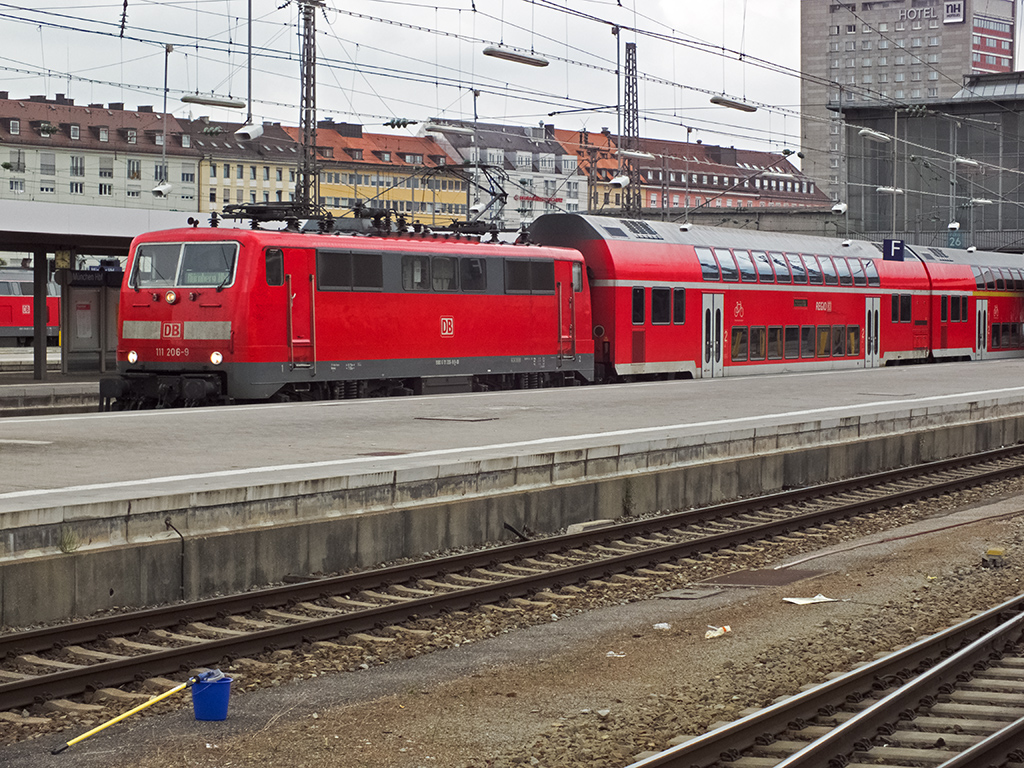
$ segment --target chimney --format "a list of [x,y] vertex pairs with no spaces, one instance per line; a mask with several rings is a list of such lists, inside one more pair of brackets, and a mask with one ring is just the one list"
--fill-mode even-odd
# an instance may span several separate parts
[[137,107],[137,111],[141,113],[153,113],[153,107],[150,105],[146,105]]
[[112,102],[108,106],[109,109],[113,111],[124,111],[124,103]]
[[4,100],[8,100],[9,98],[9,92],[7,91],[0,91],[0,99]]

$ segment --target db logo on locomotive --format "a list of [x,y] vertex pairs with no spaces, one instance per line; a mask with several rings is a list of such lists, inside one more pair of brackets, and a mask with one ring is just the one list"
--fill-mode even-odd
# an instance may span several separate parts
[[161,338],[168,339],[182,339],[182,323],[178,322],[163,322],[161,329]]
[[443,337],[449,337],[454,336],[454,318],[450,316],[442,316],[440,319],[440,335]]

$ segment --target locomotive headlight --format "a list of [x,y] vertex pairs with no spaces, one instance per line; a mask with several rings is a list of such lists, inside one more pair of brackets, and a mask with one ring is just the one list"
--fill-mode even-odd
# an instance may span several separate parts
[[165,293],[165,299],[168,304],[174,304],[177,302],[178,298],[175,292],[170,290]]
[[219,351],[215,351],[211,353],[210,358],[211,362],[215,365],[219,365],[223,360],[223,355]]
[[127,359],[129,363],[133,364],[137,362],[138,358],[138,354],[135,350],[128,351]]

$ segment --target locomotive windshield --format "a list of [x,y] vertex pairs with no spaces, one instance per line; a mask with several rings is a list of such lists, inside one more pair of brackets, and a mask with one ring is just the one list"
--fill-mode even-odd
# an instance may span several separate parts
[[135,263],[130,285],[137,288],[198,287],[225,287],[232,282],[238,249],[238,243],[195,242],[191,243],[150,243],[139,245],[136,251]]

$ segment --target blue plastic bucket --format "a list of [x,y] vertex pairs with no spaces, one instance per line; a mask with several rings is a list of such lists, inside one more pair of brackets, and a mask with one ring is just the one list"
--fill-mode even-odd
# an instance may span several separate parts
[[228,708],[232,678],[228,677],[223,677],[210,682],[197,682],[192,685],[192,697],[195,719],[202,721],[221,721],[227,718]]

